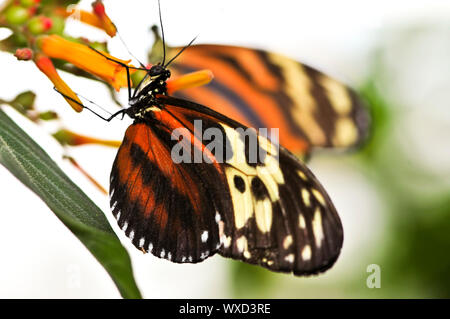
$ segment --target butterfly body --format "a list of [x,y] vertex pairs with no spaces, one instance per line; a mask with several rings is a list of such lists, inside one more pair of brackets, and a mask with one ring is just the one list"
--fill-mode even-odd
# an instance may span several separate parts
[[156,107],[157,101],[155,97],[159,94],[166,95],[167,93],[167,88],[166,81],[170,78],[171,74],[170,70],[159,64],[151,66],[146,75],[136,88],[132,96],[129,101],[129,108],[123,111],[132,118],[143,118],[146,113],[152,110],[152,108]]

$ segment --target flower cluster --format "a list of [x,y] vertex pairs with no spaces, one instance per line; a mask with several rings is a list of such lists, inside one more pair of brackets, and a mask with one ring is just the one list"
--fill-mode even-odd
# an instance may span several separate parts
[[[114,57],[107,52],[107,42],[92,41],[83,37],[76,38],[65,33],[66,19],[75,19],[103,31],[110,37],[115,37],[118,31],[116,27],[109,17],[101,0],[95,0],[90,11],[82,10],[76,7],[77,0],[7,0],[0,5],[0,27],[7,27],[13,32],[8,38],[0,41],[0,50],[10,52],[20,61],[32,61],[36,66],[51,82],[56,90],[62,95],[74,111],[81,112],[84,108],[82,102],[70,87],[59,74],[59,69],[79,76],[100,81],[116,91],[128,86],[127,71],[124,65],[128,65],[133,87],[137,85],[148,72],[144,69],[134,69],[131,60],[125,60]],[[51,111],[38,112],[34,107],[35,95],[31,90],[18,94],[13,100],[4,100],[0,98],[0,104],[8,104],[33,121],[37,122],[59,119],[58,113]],[[52,135],[61,145],[75,146],[89,144],[95,144],[116,147],[120,146],[120,142],[99,139],[86,136],[62,128]],[[184,75],[167,81],[168,94],[184,89],[209,83],[214,78],[209,69]],[[93,179],[71,158],[71,163],[91,180]]]
[[[80,113],[83,109],[82,103],[78,97],[59,75],[57,69],[62,69],[75,74],[100,80],[109,85],[117,91],[128,85],[126,68],[122,65],[134,66],[130,65],[131,60],[124,60],[113,57],[106,52],[106,43],[93,42],[85,38],[74,38],[64,33],[65,20],[70,17],[100,29],[112,38],[118,33],[114,24],[108,16],[101,0],[97,0],[92,3],[92,12],[75,8],[72,1],[13,0],[6,3],[0,10],[0,26],[6,26],[13,31],[12,36],[0,42],[0,48],[14,53],[18,60],[32,60],[41,72],[45,74],[73,109]],[[212,72],[205,70],[184,76],[178,79],[167,81],[169,93],[179,90],[208,83],[212,78]],[[130,68],[133,83],[137,84],[145,75],[146,71],[140,71]]]
[[[74,38],[64,34],[65,20],[69,17],[78,19],[82,22],[104,30],[111,37],[115,35],[117,30],[106,13],[103,3],[99,0],[95,1],[92,5],[92,12],[78,9],[72,5],[73,1],[50,1],[30,0],[21,0],[19,1],[7,1],[0,10],[0,25],[11,29],[13,33],[10,37],[2,41],[0,48],[14,53],[18,60],[32,60],[40,71],[44,73],[75,111],[79,112],[83,110],[82,104],[77,96],[58,74],[57,68],[64,68],[69,64],[109,84],[117,90],[127,85],[125,69],[118,64],[106,59],[90,47],[94,47],[102,51],[106,50],[106,44],[92,42],[84,38]],[[63,61],[55,68],[54,58]],[[128,65],[130,61],[117,60]]]

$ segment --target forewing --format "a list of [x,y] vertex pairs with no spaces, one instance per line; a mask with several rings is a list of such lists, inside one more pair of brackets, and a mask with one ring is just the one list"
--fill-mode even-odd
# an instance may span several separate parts
[[171,150],[175,142],[171,138],[171,131],[161,126],[144,121],[137,121],[128,128],[114,163],[111,174],[110,199],[111,207],[120,227],[132,241],[137,248],[163,258],[176,262],[198,262],[215,253],[219,245],[218,225],[216,219],[216,210],[227,211],[221,203],[226,202],[226,195],[219,197],[214,187],[209,187],[202,180],[214,180],[220,183],[221,175],[214,166],[205,164],[175,164],[171,157]]

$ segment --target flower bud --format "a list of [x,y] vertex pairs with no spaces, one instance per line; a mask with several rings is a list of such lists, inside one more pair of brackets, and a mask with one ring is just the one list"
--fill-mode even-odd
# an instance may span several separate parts
[[7,22],[13,25],[20,25],[26,22],[29,17],[29,12],[26,8],[19,6],[11,6],[11,7],[7,9],[6,14],[5,13]]
[[31,60],[33,57],[33,51],[29,48],[20,48],[22,49],[17,49],[14,55],[18,60]]
[[49,18],[44,16],[36,16],[29,20],[28,24],[28,28],[31,33],[35,35],[38,35],[48,31],[52,28],[53,23],[52,19]]

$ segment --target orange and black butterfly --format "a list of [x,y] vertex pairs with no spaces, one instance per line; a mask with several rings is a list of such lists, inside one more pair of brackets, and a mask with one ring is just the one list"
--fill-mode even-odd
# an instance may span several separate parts
[[[157,85],[151,90],[135,95],[132,100],[132,106],[123,112],[134,118],[134,123],[128,128],[112,168],[110,184],[110,202],[112,211],[120,227],[137,248],[177,263],[197,263],[217,253],[229,257],[265,267],[273,271],[292,272],[297,275],[314,274],[328,269],[338,257],[343,242],[343,231],[339,217],[328,195],[309,169],[283,147],[276,148],[269,139],[202,105],[164,95],[164,88]],[[218,148],[210,149],[196,136],[194,121],[202,120],[202,133],[211,128],[216,129],[224,139]],[[181,141],[173,138],[173,132],[181,129],[182,135],[181,144],[185,152],[192,155],[187,162],[174,163],[173,150]],[[264,148],[263,156],[253,163],[248,155],[249,141],[253,139],[257,141],[258,148]],[[198,162],[194,160],[195,152],[201,153],[205,160]],[[217,159],[217,153],[228,154],[223,162]],[[160,83],[161,78],[157,76],[147,84]]]
[[[345,149],[357,146],[366,138],[369,130],[369,115],[363,103],[353,90],[319,71],[282,55],[261,50],[234,46],[206,44],[189,46],[171,65],[171,70],[174,75],[205,69],[212,70],[215,79],[207,85],[176,92],[174,96],[210,106],[215,110],[250,127],[259,128],[263,127],[280,128],[279,139],[281,144],[296,154],[307,154],[312,147],[329,147]],[[162,41],[159,36],[157,26],[152,26],[156,39],[149,58],[151,63],[160,60]],[[180,49],[166,47],[168,57],[173,56]]]
[[[310,170],[285,148],[274,143],[267,136],[240,123],[236,118],[254,127],[280,127],[280,139],[294,151],[306,153],[311,146],[330,146],[349,147],[358,143],[364,137],[367,115],[353,91],[313,69],[261,51],[226,46],[186,46],[166,64],[165,44],[162,62],[152,66],[133,92],[129,89],[129,107],[103,119],[108,121],[120,114],[131,116],[134,121],[127,130],[113,165],[110,182],[110,202],[112,211],[120,227],[138,249],[177,263],[197,263],[217,253],[276,271],[305,275],[319,273],[331,267],[339,256],[343,241],[342,225],[333,203],[322,186]],[[185,96],[195,101],[210,101],[215,110],[191,101],[167,95],[166,81],[171,75],[168,65],[173,62],[174,70],[184,72],[203,67],[199,59],[215,72],[216,80],[211,88],[193,90]],[[228,117],[216,111],[222,108],[227,111]],[[212,137],[222,136],[211,147]],[[189,154],[182,160],[176,157],[182,153]],[[185,57],[174,60],[184,50]],[[205,134],[213,129],[215,135]],[[129,71],[129,65],[121,64]],[[202,160],[196,161],[198,153]],[[198,131],[198,120],[202,124]]]
[[[297,275],[307,275],[324,271],[333,265],[339,255],[343,240],[343,229],[338,215],[328,195],[310,170],[286,149],[273,143],[269,138],[209,108],[199,104],[167,95],[166,81],[171,74],[167,67],[172,60],[165,64],[163,62],[152,66],[142,81],[130,96],[129,107],[103,119],[108,121],[120,114],[125,114],[134,119],[133,124],[128,128],[113,165],[110,182],[110,202],[112,211],[120,227],[138,249],[177,263],[197,263],[217,253],[276,271],[291,272]],[[179,153],[188,154],[187,160],[179,161],[174,158],[174,149]],[[211,135],[205,140],[206,132],[214,129],[214,147],[210,147]],[[202,121],[200,131],[196,130],[198,121]],[[197,153],[203,160],[195,161]]]

